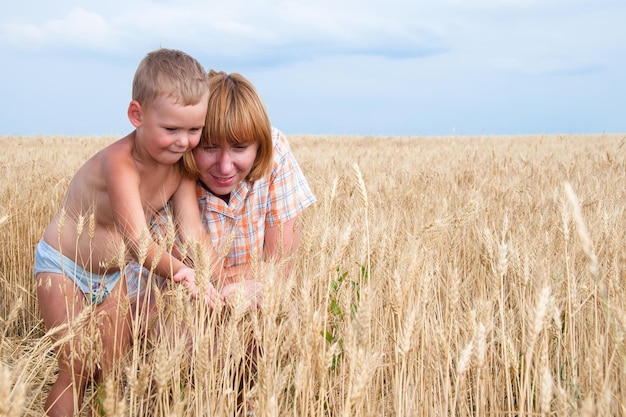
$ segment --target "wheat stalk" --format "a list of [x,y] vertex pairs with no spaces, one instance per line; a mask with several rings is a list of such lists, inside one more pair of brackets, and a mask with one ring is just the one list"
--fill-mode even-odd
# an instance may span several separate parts
[[581,208],[577,197],[570,183],[565,183],[564,188],[572,209],[574,220],[576,224],[579,238],[582,245],[582,248],[588,259],[590,271],[595,278],[598,278],[599,272],[598,259],[595,252],[592,240],[582,214]]

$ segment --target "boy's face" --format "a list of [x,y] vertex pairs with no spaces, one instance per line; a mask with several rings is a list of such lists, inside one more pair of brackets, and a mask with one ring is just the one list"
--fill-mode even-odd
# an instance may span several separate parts
[[139,107],[139,119],[134,123],[131,116],[131,121],[138,131],[138,137],[142,138],[141,143],[152,157],[160,163],[165,164],[175,164],[183,155],[187,151],[197,146],[199,142],[202,129],[205,123],[208,94],[197,104],[184,106],[173,97],[159,96],[148,108],[143,108],[136,102]]

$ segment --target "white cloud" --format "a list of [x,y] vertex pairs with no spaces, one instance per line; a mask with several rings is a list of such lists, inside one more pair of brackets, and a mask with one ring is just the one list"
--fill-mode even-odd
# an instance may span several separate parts
[[[407,3],[400,2],[394,7],[377,8],[374,3],[351,1],[340,2],[321,0],[320,1],[220,2],[191,1],[179,3],[134,2],[111,13],[111,6],[92,5],[93,9],[74,8],[42,22],[16,21],[0,22],[0,40],[18,47],[45,48],[51,46],[62,46],[109,50],[126,50],[131,47],[144,48],[155,43],[172,45],[181,43],[204,49],[208,55],[240,58],[243,54],[251,61],[264,61],[268,55],[275,59],[281,55],[288,61],[307,59],[328,54],[347,53],[408,57],[433,53],[446,48],[439,25],[414,15]],[[397,15],[399,8],[404,14]]]
[[55,45],[60,46],[88,46],[92,48],[108,48],[114,45],[112,41],[114,31],[102,16],[97,13],[80,8],[76,8],[69,11],[62,19],[50,19],[42,24],[11,22],[4,25],[1,36],[3,40],[22,47]]

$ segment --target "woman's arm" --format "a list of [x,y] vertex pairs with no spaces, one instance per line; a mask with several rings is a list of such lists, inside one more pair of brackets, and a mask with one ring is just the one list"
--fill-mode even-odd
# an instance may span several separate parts
[[277,262],[290,257],[298,248],[300,241],[300,229],[296,227],[296,216],[276,226],[265,229],[264,249],[264,260],[272,260]]
[[[299,244],[300,234],[300,230],[296,226],[296,218],[293,218],[277,226],[265,229],[264,252],[264,260],[277,263],[284,259],[289,259],[279,273],[284,276],[289,273],[293,265],[293,259],[290,259],[297,249]],[[224,268],[224,286],[221,293],[224,300],[227,300],[234,292],[243,289],[245,297],[250,303],[250,307],[254,309],[261,307],[263,292],[263,283],[253,278],[251,265],[247,263],[227,268]]]
[[[300,240],[300,230],[296,226],[296,218],[293,218],[279,225],[265,229],[264,249],[263,258],[264,261],[280,262],[281,260],[289,258],[297,250]],[[252,279],[252,269],[250,263],[246,263],[226,268],[223,271],[224,283],[230,283],[245,279]],[[291,261],[286,265],[291,268]]]

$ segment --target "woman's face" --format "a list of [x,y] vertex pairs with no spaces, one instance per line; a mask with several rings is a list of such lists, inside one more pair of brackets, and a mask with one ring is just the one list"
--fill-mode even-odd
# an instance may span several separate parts
[[230,194],[235,187],[242,181],[246,179],[251,170],[257,155],[258,144],[254,142],[249,143],[235,144],[229,144],[222,146],[204,146],[200,145],[193,150],[194,158],[200,173],[200,179],[209,190],[214,194],[218,196],[224,196]]

